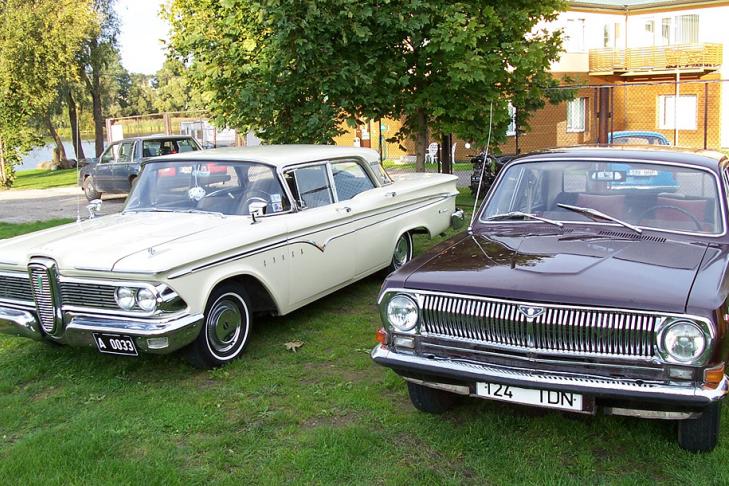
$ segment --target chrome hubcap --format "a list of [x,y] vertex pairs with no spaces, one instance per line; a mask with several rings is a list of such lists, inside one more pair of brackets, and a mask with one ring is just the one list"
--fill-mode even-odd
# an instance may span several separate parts
[[402,235],[398,241],[395,248],[393,256],[393,262],[395,267],[398,268],[406,263],[409,259],[409,244],[408,240],[407,235]]
[[237,343],[242,331],[243,323],[242,315],[238,306],[234,301],[228,298],[218,300],[211,310],[206,323],[206,329],[209,343],[215,352],[220,353],[225,353],[231,350]]

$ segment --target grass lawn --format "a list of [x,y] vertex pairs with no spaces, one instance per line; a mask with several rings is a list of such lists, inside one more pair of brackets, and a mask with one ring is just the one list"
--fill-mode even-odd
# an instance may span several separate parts
[[7,238],[55,226],[73,221],[72,219],[55,219],[46,221],[15,224],[0,222],[0,239]]
[[[673,484],[728,484],[729,428],[725,427],[719,447],[712,454],[696,455],[679,450],[671,423],[614,417],[570,418],[559,413],[535,411],[474,399],[463,399],[455,409],[439,417],[417,412],[409,403],[404,382],[390,371],[372,364],[369,354],[380,319],[374,304],[382,278],[373,276],[283,318],[259,318],[250,346],[242,359],[222,369],[208,372],[191,369],[180,356],[143,356],[136,359],[102,356],[93,350],[59,347],[14,337],[0,337],[0,476],[3,484],[85,483],[90,484],[250,484],[309,483],[334,484],[644,484],[657,482]],[[283,344],[296,339],[305,343],[297,352],[288,351]],[[419,253],[435,242],[420,238],[416,242]],[[464,196],[461,206],[470,207]]]
[[15,189],[44,189],[54,187],[68,186],[76,184],[77,178],[77,174],[76,169],[54,170],[33,169],[31,170],[17,172],[15,181],[12,187]]

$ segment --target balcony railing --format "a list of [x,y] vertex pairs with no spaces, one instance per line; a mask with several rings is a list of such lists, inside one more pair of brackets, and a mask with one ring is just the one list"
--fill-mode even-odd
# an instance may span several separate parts
[[718,69],[722,63],[722,44],[703,43],[705,44],[687,44],[623,49],[594,49],[589,52],[590,74],[633,74],[638,75],[679,70],[686,71],[709,71]]

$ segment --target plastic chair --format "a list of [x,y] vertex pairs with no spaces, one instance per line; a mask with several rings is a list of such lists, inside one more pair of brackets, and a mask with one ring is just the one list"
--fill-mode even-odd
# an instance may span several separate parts
[[425,163],[436,163],[438,160],[438,143],[433,142],[429,144],[426,152],[425,159]]

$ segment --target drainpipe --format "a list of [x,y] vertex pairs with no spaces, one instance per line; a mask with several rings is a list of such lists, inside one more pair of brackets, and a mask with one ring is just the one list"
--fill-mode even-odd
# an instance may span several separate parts
[[678,66],[676,69],[676,80],[674,98],[674,146],[678,146],[679,142],[678,119],[678,102],[680,94],[680,71]]

